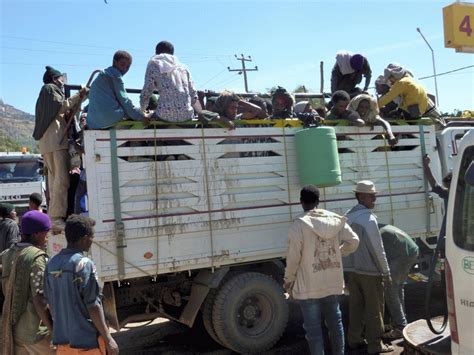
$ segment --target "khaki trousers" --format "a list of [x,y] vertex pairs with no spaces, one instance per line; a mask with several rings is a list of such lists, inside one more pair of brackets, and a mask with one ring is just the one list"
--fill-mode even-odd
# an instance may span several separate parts
[[45,164],[48,170],[48,179],[49,199],[48,214],[52,220],[66,217],[68,204],[69,172],[69,165],[70,157],[67,149],[63,149],[43,154]]
[[349,319],[348,342],[349,346],[356,347],[364,342],[364,334],[367,341],[369,349],[380,346],[384,329],[383,317],[384,311],[384,292],[382,278],[381,276],[372,276],[359,274],[352,272],[347,273],[349,295]]

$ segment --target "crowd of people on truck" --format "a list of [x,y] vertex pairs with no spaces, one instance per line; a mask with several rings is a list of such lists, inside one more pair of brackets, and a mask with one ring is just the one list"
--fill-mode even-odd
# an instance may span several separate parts
[[[89,88],[85,87],[69,98],[65,98],[63,73],[47,65],[36,107],[36,121],[33,137],[38,141],[48,174],[49,201],[47,214],[41,210],[42,196],[34,193],[30,196],[29,211],[23,215],[18,226],[15,205],[0,203],[0,241],[2,284],[2,337],[4,354],[75,354],[87,350],[87,354],[118,354],[118,348],[106,325],[94,263],[83,254],[90,249],[94,235],[94,220],[81,215],[81,197],[86,191],[86,172],[79,169],[81,176],[74,204],[74,213],[68,217],[68,201],[69,175],[80,163],[70,166],[71,152],[66,114],[87,99],[89,103],[75,126],[84,129],[109,129],[124,120],[138,120],[147,125],[153,120],[174,124],[195,119],[204,124],[212,122],[234,130],[237,120],[297,118],[307,125],[342,119],[357,127],[379,125],[384,128],[390,145],[398,144],[388,120],[401,115],[406,119],[416,119],[428,114],[436,123],[442,124],[434,105],[422,85],[415,81],[410,71],[397,64],[390,63],[375,83],[378,97],[368,94],[372,73],[367,57],[345,51],[337,54],[331,78],[332,99],[328,105],[314,108],[309,100],[296,101],[291,93],[279,86],[274,89],[270,101],[256,96],[246,100],[233,92],[225,91],[219,95],[207,96],[196,90],[189,71],[176,57],[172,43],[162,41],[156,46],[155,54],[148,63],[139,107],[135,107],[127,94],[123,80],[132,63],[132,57],[127,51],[117,51],[113,57],[112,66],[100,72]],[[354,191],[358,203],[343,216],[319,208],[319,190],[313,185],[302,187],[300,199],[305,214],[295,220],[289,232],[284,288],[301,306],[308,343],[312,354],[323,354],[322,318],[326,321],[331,337],[332,354],[343,354],[346,346],[351,349],[365,349],[369,353],[388,352],[394,350],[382,340],[399,338],[407,322],[404,307],[403,285],[418,254],[418,247],[408,235],[394,226],[379,225],[373,212],[377,191],[371,180],[358,181]],[[49,261],[45,252],[47,233],[65,233],[67,247]],[[349,326],[346,338],[338,299],[344,291],[344,279],[349,291]],[[437,184],[429,170],[429,157],[424,158],[424,167],[434,191],[445,197],[448,191]],[[385,303],[391,316],[390,331],[384,323]],[[363,89],[356,87],[365,78]]]
[[[43,77],[44,83],[36,104],[36,121],[33,136],[37,140],[48,172],[49,201],[49,212],[53,222],[53,231],[63,231],[67,208],[67,190],[69,186],[68,172],[80,167],[80,153],[74,167],[70,165],[71,145],[68,139],[68,125],[65,121],[66,112],[88,98],[88,104],[84,109],[81,123],[84,129],[110,129],[123,120],[142,121],[146,127],[152,120],[168,123],[157,127],[166,128],[181,127],[179,123],[191,121],[195,119],[204,125],[215,124],[234,130],[238,121],[255,119],[268,120],[297,118],[306,126],[345,120],[357,127],[381,125],[386,133],[387,142],[392,146],[397,144],[397,139],[393,134],[389,120],[395,116],[407,119],[417,119],[427,114],[438,124],[444,124],[423,86],[415,81],[411,72],[398,64],[390,63],[375,83],[378,98],[367,93],[373,76],[367,57],[346,51],[337,52],[331,78],[331,100],[328,104],[313,108],[310,102],[304,100],[297,102],[292,94],[279,85],[273,90],[269,101],[256,96],[246,100],[233,92],[225,91],[213,97],[197,91],[189,71],[174,54],[174,47],[170,42],[162,41],[156,45],[155,53],[149,61],[146,69],[144,83],[140,96],[140,106],[136,108],[126,92],[123,78],[132,65],[132,56],[121,49],[114,54],[111,66],[101,71],[90,87],[85,87],[68,99],[64,94],[64,74],[48,65]],[[362,90],[358,86],[364,77],[365,81]],[[76,202],[76,213],[81,211]],[[81,176],[81,182],[85,177],[85,171]],[[159,92],[158,99],[154,93]]]

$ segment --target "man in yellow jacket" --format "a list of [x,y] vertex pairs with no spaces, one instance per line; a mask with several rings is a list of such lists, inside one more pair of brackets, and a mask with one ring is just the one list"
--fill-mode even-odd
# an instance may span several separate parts
[[358,237],[346,222],[346,218],[317,207],[319,203],[319,191],[314,185],[307,185],[301,190],[300,201],[305,213],[295,220],[289,232],[284,287],[291,296],[299,302],[303,313],[306,336],[312,354],[324,354],[324,344],[321,325],[323,316],[328,326],[331,337],[331,353],[335,355],[344,355],[344,331],[337,296],[342,294],[344,286],[342,256],[346,256],[355,251],[359,243]]
[[425,88],[414,80],[411,72],[396,64],[390,64],[384,69],[384,74],[386,81],[391,83],[391,87],[389,91],[378,100],[378,104],[379,108],[382,108],[398,97],[400,97],[400,101],[399,108],[403,111],[405,118],[412,119],[420,118],[427,110],[428,106],[428,97]]

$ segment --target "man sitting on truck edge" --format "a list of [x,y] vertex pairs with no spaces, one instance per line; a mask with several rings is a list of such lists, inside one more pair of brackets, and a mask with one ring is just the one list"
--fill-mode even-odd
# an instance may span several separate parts
[[49,202],[48,211],[53,223],[53,231],[60,232],[64,227],[64,219],[67,215],[69,179],[69,169],[70,157],[68,151],[68,139],[64,139],[66,132],[66,125],[65,116],[66,112],[82,101],[86,96],[88,92],[88,88],[82,88],[78,93],[67,99],[65,97],[64,88],[65,78],[63,73],[47,65],[46,70],[43,76],[43,85],[36,103],[35,114],[35,126],[33,134],[34,139],[39,141],[39,149],[44,159],[48,174]]
[[2,323],[3,354],[7,355],[18,354],[53,354],[57,353],[50,347],[50,334],[53,330],[51,319],[43,294],[44,271],[46,266],[47,256],[44,251],[47,243],[47,235],[51,227],[51,221],[48,215],[37,211],[29,211],[23,215],[21,223],[22,237],[22,242],[16,244],[3,253],[1,258],[2,264],[2,287],[5,297],[3,308]]
[[53,333],[53,344],[57,346],[57,354],[69,354],[71,350],[81,349],[91,355],[109,354],[114,355],[119,353],[119,349],[108,328],[105,321],[100,292],[95,266],[93,262],[82,253],[89,251],[94,235],[95,220],[79,215],[71,215],[66,222],[65,235],[67,242],[67,246],[51,259],[45,270],[45,280],[44,293],[51,312],[55,326]]
[[272,112],[271,119],[283,119],[292,118],[294,115],[294,108],[295,100],[293,96],[283,87],[278,86],[271,92],[271,96]]
[[147,125],[151,114],[144,114],[137,108],[133,104],[128,96],[124,86],[123,77],[128,71],[132,63],[132,56],[126,51],[120,50],[114,53],[112,65],[100,73],[94,81],[91,86],[89,97],[89,104],[87,118],[87,127],[90,129],[106,129],[125,119],[130,119],[140,121],[144,121]]
[[359,243],[359,239],[346,222],[346,218],[317,207],[319,203],[319,190],[313,185],[307,185],[300,191],[300,201],[305,214],[301,217],[296,219],[289,232],[284,283],[284,288],[294,299],[298,300],[302,310],[307,341],[312,355],[324,354],[324,342],[322,332],[322,314],[329,328],[331,342],[331,353],[337,355],[344,355],[344,332],[342,324],[342,319],[337,297],[343,293],[344,285],[342,260],[341,256],[346,256],[355,251]]
[[341,119],[350,121],[352,125],[359,127],[364,127],[365,123],[360,117],[358,113],[347,108],[350,102],[350,97],[348,93],[344,91],[340,90],[335,92],[332,96],[331,101],[333,105],[326,119],[329,120],[336,120]]
[[358,113],[360,117],[365,123],[367,125],[372,127],[376,125],[379,125],[383,127],[387,135],[387,139],[390,146],[397,144],[397,140],[393,134],[390,124],[385,120],[381,118],[379,114],[379,110],[376,99],[370,95],[366,94],[361,94],[354,97],[350,102],[348,106],[349,109]]
[[349,348],[354,349],[364,347],[367,340],[367,353],[383,353],[393,351],[392,347],[384,344],[382,338],[384,331],[383,313],[384,309],[384,284],[391,284],[390,272],[375,214],[371,211],[375,206],[377,192],[372,181],[364,180],[358,182],[354,191],[358,204],[345,213],[349,224],[359,237],[360,241],[359,247],[354,253],[343,259],[344,269],[347,273],[348,287],[350,295],[349,300],[349,321],[348,338]]
[[159,93],[158,104],[153,117],[169,122],[181,122],[191,120],[195,117],[194,110],[201,111],[202,109],[192,78],[187,68],[179,62],[177,57],[174,54],[174,47],[170,42],[162,41],[157,44],[155,51],[155,55],[151,57],[148,63],[145,75],[144,85],[140,95],[140,107],[144,112],[149,102],[149,98],[156,89]]

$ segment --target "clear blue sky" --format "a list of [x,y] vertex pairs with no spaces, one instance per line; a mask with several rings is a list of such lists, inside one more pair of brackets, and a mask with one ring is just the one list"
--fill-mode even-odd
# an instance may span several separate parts
[[[141,88],[147,62],[158,41],[166,39],[175,44],[175,54],[190,70],[198,89],[244,91],[242,76],[227,71],[227,67],[238,68],[240,64],[233,55],[251,55],[258,71],[249,73],[249,86],[252,91],[262,91],[276,85],[285,86],[289,91],[302,84],[314,91],[319,91],[320,84],[319,63],[324,60],[325,91],[329,88],[331,71],[336,51],[344,49],[366,55],[372,67],[374,80],[389,62],[398,62],[412,70],[416,78],[432,74],[431,53],[415,29],[419,26],[435,51],[438,73],[474,64],[474,54],[463,54],[444,48],[443,35],[442,8],[451,2],[434,0],[380,1],[224,1],[140,1],[108,0],[108,5],[102,0],[39,1],[1,0],[1,79],[0,96],[5,102],[29,113],[33,113],[45,66],[49,64],[68,74],[68,83],[84,85],[93,69],[109,67],[115,49],[128,50],[135,57],[130,72],[123,78],[127,87]],[[474,67],[438,78],[440,110],[474,109]],[[420,81],[434,94],[434,79]]]

